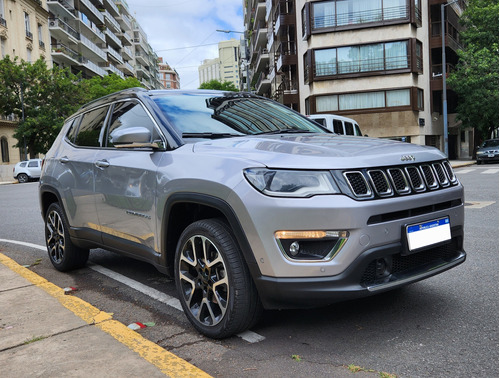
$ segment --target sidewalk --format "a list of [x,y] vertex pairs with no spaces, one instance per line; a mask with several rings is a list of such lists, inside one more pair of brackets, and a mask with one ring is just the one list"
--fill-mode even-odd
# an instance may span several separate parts
[[75,296],[65,295],[64,290],[54,285],[11,259],[0,253],[0,370],[2,377],[29,377],[33,376],[54,377],[79,376],[110,377],[142,376],[153,377],[169,376],[174,377],[210,377],[206,373],[155,344],[112,318],[110,314],[103,312]]

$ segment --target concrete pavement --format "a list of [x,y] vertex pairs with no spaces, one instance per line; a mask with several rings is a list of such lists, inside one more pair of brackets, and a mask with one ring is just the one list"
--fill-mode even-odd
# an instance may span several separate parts
[[112,319],[112,315],[101,311],[77,297],[65,294],[65,291],[0,253],[0,377],[56,377],[79,376],[110,377],[141,376],[156,377],[164,376],[179,377],[210,377],[206,373],[148,340],[118,321]]

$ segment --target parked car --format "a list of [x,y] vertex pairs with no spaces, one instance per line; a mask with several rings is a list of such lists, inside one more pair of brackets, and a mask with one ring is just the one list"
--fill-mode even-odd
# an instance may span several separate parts
[[29,159],[31,160],[19,162],[15,165],[13,169],[13,175],[14,179],[17,179],[19,183],[23,183],[27,182],[31,180],[37,179],[41,176],[42,160],[40,159]]
[[463,189],[445,155],[435,148],[385,140],[340,136],[330,132],[298,113],[272,100],[245,93],[213,91],[152,91],[130,89],[102,98],[84,106],[67,120],[45,159],[39,189],[41,212],[45,222],[45,238],[50,259],[56,270],[65,271],[84,266],[92,248],[104,248],[148,262],[175,279],[179,299],[189,320],[198,331],[212,338],[223,338],[247,329],[257,321],[262,310],[317,306],[383,292],[439,274],[464,262],[466,257],[463,247],[464,204]]
[[344,135],[359,136],[363,136],[360,128],[357,122],[353,119],[345,117],[332,114],[317,114],[313,115],[308,115],[309,118],[317,122],[329,130],[338,134]]
[[481,146],[478,147],[476,154],[476,161],[478,165],[482,164],[484,162],[499,162],[499,138],[495,139],[489,139],[484,141]]

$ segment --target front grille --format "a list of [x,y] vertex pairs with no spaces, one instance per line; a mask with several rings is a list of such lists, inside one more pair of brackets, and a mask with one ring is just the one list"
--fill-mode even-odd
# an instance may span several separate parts
[[392,167],[383,167],[353,170],[341,172],[337,171],[332,172],[338,179],[345,180],[347,186],[342,185],[342,187],[350,189],[345,193],[356,199],[375,199],[398,195],[405,195],[442,189],[453,185],[457,185],[458,181],[448,161],[436,162],[406,166]]
[[390,275],[409,272],[418,273],[419,269],[425,270],[425,267],[429,264],[448,261],[457,256],[459,252],[458,247],[458,238],[455,238],[449,243],[416,253],[405,256],[398,254],[387,256],[384,260],[387,266],[384,272],[380,272],[377,268],[380,259],[374,260],[368,264],[361,278],[360,283],[363,286],[367,286],[380,284],[388,280]]

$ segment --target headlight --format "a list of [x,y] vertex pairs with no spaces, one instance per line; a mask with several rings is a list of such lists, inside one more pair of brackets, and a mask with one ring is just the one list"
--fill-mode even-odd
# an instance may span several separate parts
[[286,170],[278,170],[259,168],[251,168],[244,171],[245,176],[252,186],[261,192],[269,196],[286,197],[309,197],[321,194],[336,194],[340,192],[330,172],[326,171],[308,171]]

